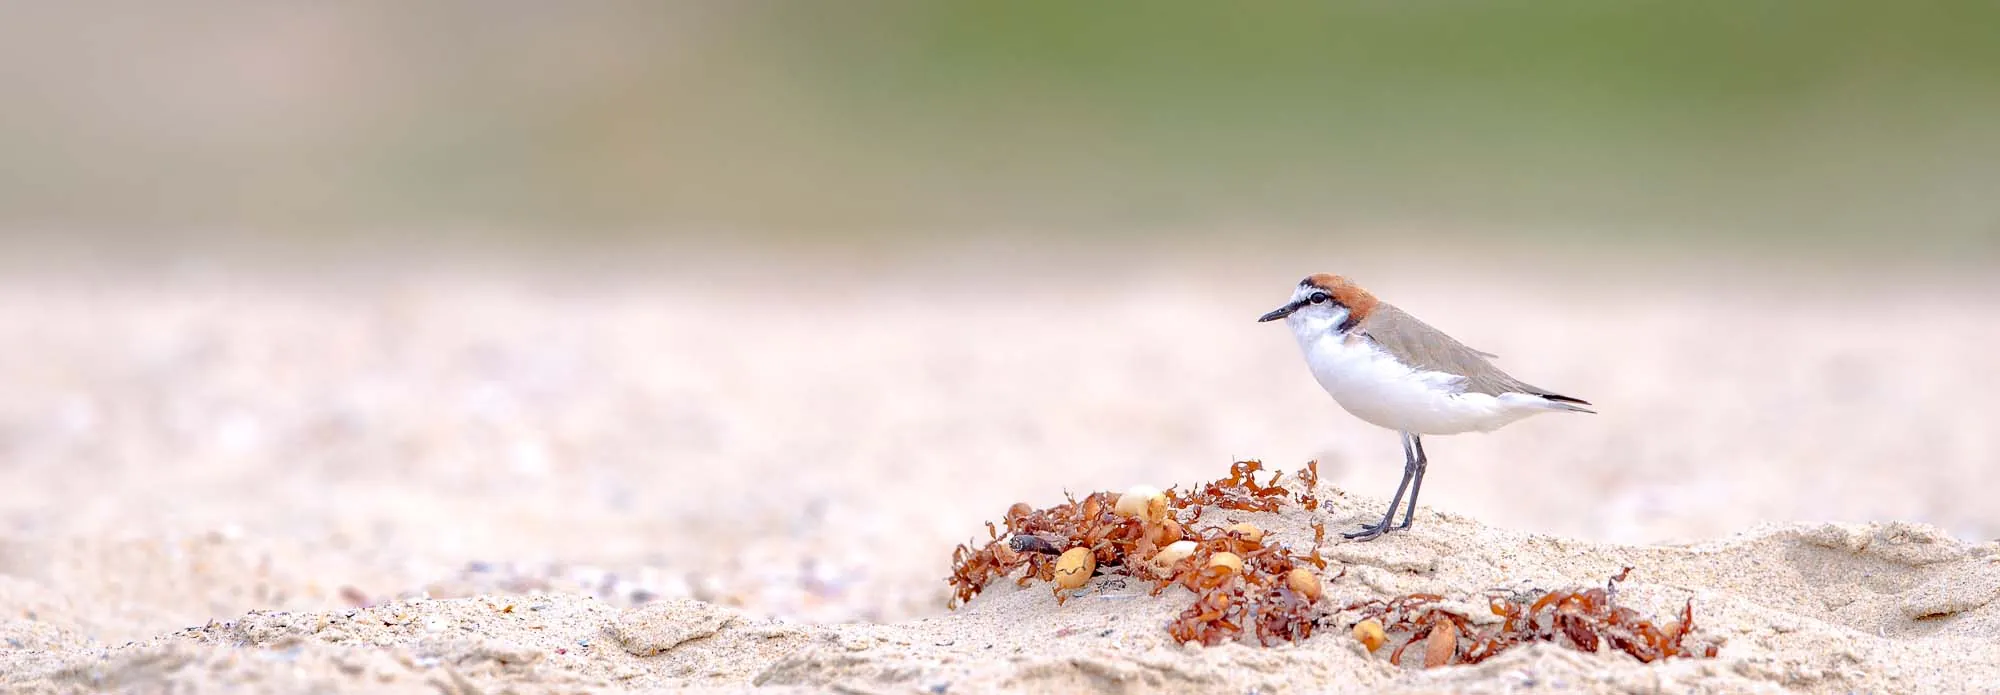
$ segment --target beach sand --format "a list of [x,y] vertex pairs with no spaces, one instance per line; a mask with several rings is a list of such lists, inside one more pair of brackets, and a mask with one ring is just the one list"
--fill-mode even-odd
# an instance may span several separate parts
[[[1467,266],[1452,274],[1308,267],[1188,274],[1183,261],[1121,270],[1112,284],[1075,270],[981,276],[961,269],[815,276],[794,265],[571,274],[440,268],[295,276],[198,270],[134,274],[18,273],[0,284],[0,686],[10,692],[738,692],[1980,692],[2000,691],[2000,514],[1996,438],[2000,304],[1989,280],[1816,276],[1778,281],[1723,273],[1699,283],[1660,284],[1661,269],[1591,270],[1589,290]],[[946,609],[951,552],[1016,502],[1055,505],[1064,493],[1201,483],[1247,457],[1287,471],[1320,460],[1322,510],[1240,515],[1290,543],[1309,542],[1315,520],[1337,531],[1379,514],[1401,470],[1396,438],[1345,416],[1310,380],[1283,330],[1253,323],[1305,270],[1346,270],[1387,298],[1475,346],[1527,381],[1595,401],[1603,414],[1538,416],[1495,433],[1426,440],[1432,463],[1415,529],[1368,543],[1333,543],[1328,600],[1592,587],[1630,565],[1619,600],[1662,620],[1693,599],[1699,635],[1720,642],[1718,657],[1642,664],[1622,654],[1527,646],[1474,666],[1395,667],[1336,628],[1284,647],[1175,645],[1163,627],[1190,596],[1104,575],[1059,606],[1046,585],[1001,582],[958,611]]]

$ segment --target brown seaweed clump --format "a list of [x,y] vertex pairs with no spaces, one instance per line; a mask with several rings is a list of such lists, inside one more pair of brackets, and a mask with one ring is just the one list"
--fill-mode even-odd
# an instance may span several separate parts
[[1439,594],[1415,594],[1332,607],[1323,598],[1326,576],[1329,563],[1320,554],[1327,537],[1323,523],[1315,523],[1313,546],[1306,552],[1268,541],[1267,533],[1251,524],[1218,522],[1197,526],[1209,509],[1249,512],[1278,512],[1291,503],[1310,511],[1318,508],[1316,461],[1297,474],[1297,490],[1280,485],[1280,471],[1260,482],[1260,461],[1234,462],[1228,476],[1184,492],[1137,487],[1123,495],[1100,491],[1041,510],[1017,503],[1008,510],[1001,527],[987,523],[989,539],[976,548],[960,544],[953,556],[954,607],[970,600],[995,579],[1020,573],[1016,583],[1050,582],[1060,603],[1085,584],[1092,574],[1116,574],[1150,582],[1155,596],[1178,584],[1194,594],[1193,602],[1165,626],[1175,641],[1213,645],[1239,640],[1266,646],[1306,639],[1340,613],[1360,612],[1347,626],[1373,650],[1392,634],[1404,637],[1389,658],[1399,665],[1406,649],[1422,641],[1425,667],[1477,663],[1524,643],[1547,642],[1594,653],[1603,644],[1648,663],[1670,657],[1714,657],[1716,644],[1689,642],[1695,624],[1691,599],[1676,619],[1659,626],[1616,602],[1617,584],[1631,572],[1629,567],[1600,588],[1552,591],[1530,599],[1492,598],[1489,605],[1499,624],[1474,625],[1464,616],[1444,609]]
[[[1328,564],[1319,554],[1325,529],[1316,525],[1314,547],[1304,554],[1282,545],[1266,545],[1264,532],[1246,523],[1223,528],[1193,529],[1209,507],[1235,511],[1276,512],[1287,502],[1316,510],[1317,463],[1312,461],[1298,476],[1299,493],[1278,484],[1279,471],[1260,483],[1261,461],[1234,462],[1229,476],[1184,493],[1170,490],[1161,493],[1168,512],[1158,521],[1139,515],[1118,514],[1119,495],[1101,491],[1045,509],[1015,504],[1004,517],[1005,533],[989,522],[989,540],[977,549],[961,544],[954,553],[952,584],[956,605],[974,598],[991,580],[1021,571],[1018,584],[1055,579],[1055,557],[1072,548],[1090,548],[1099,573],[1112,572],[1152,582],[1155,596],[1177,584],[1195,593],[1195,601],[1167,627],[1176,640],[1214,644],[1246,638],[1265,645],[1305,639],[1328,612],[1320,607],[1319,579],[1298,577],[1293,570],[1324,571]],[[1171,563],[1152,562],[1161,549],[1180,540],[1193,543]],[[1066,600],[1069,591],[1057,587],[1058,601]]]
[[1433,594],[1412,594],[1385,601],[1377,599],[1347,606],[1361,613],[1356,622],[1377,621],[1389,632],[1408,636],[1389,657],[1391,662],[1401,664],[1404,650],[1421,641],[1425,642],[1424,667],[1478,663],[1525,643],[1548,642],[1587,652],[1596,652],[1601,644],[1625,652],[1645,664],[1672,657],[1713,658],[1720,647],[1713,643],[1689,643],[1695,625],[1691,599],[1685,604],[1679,616],[1662,626],[1645,619],[1635,609],[1616,605],[1617,583],[1626,579],[1631,570],[1629,566],[1609,580],[1604,588],[1550,591],[1526,603],[1506,598],[1491,598],[1488,610],[1503,619],[1499,625],[1479,630],[1464,617],[1437,607],[1444,597]]

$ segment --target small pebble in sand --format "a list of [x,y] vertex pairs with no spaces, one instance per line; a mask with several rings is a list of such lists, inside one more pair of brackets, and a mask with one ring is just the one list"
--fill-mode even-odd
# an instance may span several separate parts
[[1194,541],[1188,540],[1184,540],[1171,543],[1156,553],[1153,558],[1153,563],[1163,568],[1168,568],[1193,554],[1199,545]]
[[1357,641],[1361,642],[1368,651],[1372,652],[1380,648],[1387,640],[1386,633],[1381,623],[1374,619],[1368,619],[1356,624],[1352,631],[1352,635]]
[[1253,543],[1260,542],[1264,535],[1264,531],[1253,524],[1246,522],[1241,522],[1228,526],[1226,530],[1237,535],[1243,539]]
[[1308,602],[1316,602],[1322,594],[1322,588],[1319,578],[1309,570],[1300,566],[1289,571],[1286,576],[1287,585],[1295,592],[1306,598]]
[[1450,664],[1455,660],[1457,648],[1458,631],[1455,624],[1447,619],[1438,622],[1431,632],[1427,641],[1424,667],[1431,668]]
[[1233,572],[1240,573],[1243,568],[1243,561],[1241,557],[1232,552],[1219,552],[1212,555],[1208,563],[1208,567],[1224,567]]
[[1136,518],[1158,524],[1166,518],[1168,500],[1160,490],[1151,486],[1142,484],[1134,486],[1120,496],[1114,507],[1114,511],[1121,516]]
[[1073,589],[1083,586],[1093,574],[1096,566],[1094,554],[1088,547],[1076,547],[1065,551],[1058,559],[1054,572],[1054,583],[1061,589]]

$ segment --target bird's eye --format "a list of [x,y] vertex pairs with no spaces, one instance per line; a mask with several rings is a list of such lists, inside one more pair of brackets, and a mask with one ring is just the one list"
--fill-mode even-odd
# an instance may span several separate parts
[[1329,295],[1323,292],[1316,292],[1310,296],[1309,301],[1314,304],[1321,304],[1329,300]]

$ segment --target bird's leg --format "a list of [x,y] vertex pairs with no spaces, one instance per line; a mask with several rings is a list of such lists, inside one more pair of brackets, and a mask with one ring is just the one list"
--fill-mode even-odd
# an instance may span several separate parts
[[1352,540],[1362,541],[1371,540],[1380,536],[1391,529],[1397,509],[1401,502],[1404,493],[1417,473],[1417,458],[1412,448],[1412,435],[1405,433],[1403,441],[1406,457],[1404,475],[1384,517],[1378,524],[1367,525],[1354,532],[1344,533],[1343,537]]
[[1410,497],[1403,521],[1397,528],[1406,530],[1411,527],[1422,483],[1427,470],[1427,457],[1422,446],[1420,436],[1413,434],[1408,434],[1408,446],[1414,446],[1415,473],[1410,493]]

